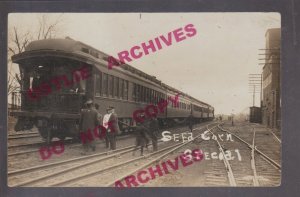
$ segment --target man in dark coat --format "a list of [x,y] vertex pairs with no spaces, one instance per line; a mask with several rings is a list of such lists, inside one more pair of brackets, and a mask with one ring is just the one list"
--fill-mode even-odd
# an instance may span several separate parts
[[157,118],[154,116],[153,116],[147,120],[147,133],[149,136],[152,142],[153,150],[153,151],[157,151],[158,149],[158,142],[159,128],[159,124]]
[[[134,156],[138,147],[140,147],[141,155],[142,156],[144,155],[143,150],[144,150],[144,146],[145,148],[149,142],[149,140],[147,136],[147,131],[148,129],[145,122],[141,123],[142,122],[137,122],[136,126],[132,129],[134,129],[134,133],[136,138],[136,142],[135,143],[136,147],[133,153]],[[144,115],[145,114],[141,114],[140,117],[143,117]]]
[[194,118],[192,114],[190,114],[187,118],[187,123],[191,133],[192,131],[193,133],[193,130]]
[[103,120],[103,125],[106,129],[107,130],[106,135],[106,141],[107,149],[109,145],[111,150],[116,150],[116,137],[120,132],[119,126],[118,123],[118,119],[117,115],[114,110],[114,107],[110,107],[108,108],[107,109],[107,114],[104,115]]
[[[82,109],[81,112],[80,124],[81,132],[85,132],[87,136],[90,133],[92,133],[93,129],[100,124],[99,120],[98,119],[98,113],[93,107],[93,101],[89,99],[86,103],[85,103],[87,107],[86,109]],[[89,141],[88,139],[86,143],[83,143],[84,152],[81,154],[86,154],[91,148],[94,152],[96,148],[96,146],[94,140]]]
[[[138,123],[135,128],[136,144],[135,142],[136,148],[137,149],[140,145],[140,150],[141,152],[140,153],[142,157],[144,155],[143,150],[144,152],[144,147],[147,145],[148,141],[148,139],[146,135],[147,135],[146,132],[145,127],[142,126],[141,123]],[[135,154],[136,149],[133,153],[134,156]]]

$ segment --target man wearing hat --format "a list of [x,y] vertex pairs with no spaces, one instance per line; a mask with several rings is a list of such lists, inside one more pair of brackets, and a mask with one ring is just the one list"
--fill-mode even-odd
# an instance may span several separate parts
[[147,129],[147,133],[150,138],[152,142],[153,150],[154,152],[158,150],[158,142],[159,128],[159,124],[155,113],[151,113],[150,115],[152,115],[145,121],[145,125]]
[[120,131],[118,124],[118,119],[117,115],[114,110],[114,107],[109,106],[107,109],[107,114],[104,115],[103,120],[103,125],[106,129],[106,147],[109,148],[109,145],[111,150],[115,150],[116,148],[116,135],[121,132]]
[[[93,106],[93,101],[90,99],[88,99],[86,103],[85,102],[86,108],[81,110],[81,114],[80,123],[81,132],[85,132],[87,136],[89,131],[90,133],[92,130],[93,129],[100,124],[99,120],[98,119],[98,113]],[[84,152],[81,154],[86,154],[89,150],[90,149],[94,151],[95,151],[96,147],[94,140],[92,140],[85,143],[83,143]]]
[[[149,140],[147,136],[147,131],[148,129],[145,124],[145,120],[144,122],[138,122],[137,120],[136,125],[137,126],[131,127],[134,129],[134,133],[136,138],[135,146],[136,145],[135,149],[133,153],[134,156],[138,147],[140,147],[141,155],[142,157],[144,154],[144,148],[145,146],[148,150],[148,146]],[[145,114],[142,113],[137,116],[142,119],[146,118],[145,117]]]

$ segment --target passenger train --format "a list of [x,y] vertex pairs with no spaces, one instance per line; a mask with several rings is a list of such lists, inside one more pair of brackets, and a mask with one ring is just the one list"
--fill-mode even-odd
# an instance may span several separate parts
[[[214,118],[214,108],[210,105],[194,98],[178,90],[163,83],[154,76],[149,75],[138,69],[126,64],[114,68],[110,70],[107,67],[109,55],[83,43],[69,38],[64,39],[49,39],[33,41],[27,45],[25,51],[12,57],[13,62],[19,65],[22,82],[20,94],[21,94],[21,109],[12,112],[18,119],[15,129],[17,131],[30,129],[34,126],[38,128],[40,134],[47,142],[51,142],[53,137],[61,138],[79,136],[79,127],[80,111],[83,107],[87,99],[91,99],[100,106],[99,112],[104,115],[107,107],[114,106],[120,122],[127,123],[119,125],[123,133],[130,132],[130,127],[125,125],[135,125],[132,115],[135,110],[144,108],[150,104],[156,105],[162,99],[166,99],[170,96],[175,97],[179,92],[179,105],[175,106],[170,103],[164,113],[159,113],[158,118],[161,126],[162,126],[182,121],[192,114],[196,122],[211,120]],[[46,81],[58,75],[65,75],[70,76],[73,71],[82,67],[86,66],[91,74],[89,78],[80,82],[81,92],[75,87],[63,87],[58,91],[45,96],[38,100],[33,101],[28,98],[28,90],[33,88],[33,81],[37,78],[41,81]]]

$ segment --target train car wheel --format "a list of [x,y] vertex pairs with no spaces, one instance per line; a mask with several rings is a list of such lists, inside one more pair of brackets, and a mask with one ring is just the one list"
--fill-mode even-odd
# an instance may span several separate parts
[[47,138],[46,142],[49,146],[51,142],[53,137],[51,133],[51,130],[49,129],[47,129]]
[[41,136],[46,143],[49,144],[51,143],[53,136],[50,128],[38,128],[38,130]]
[[66,136],[64,135],[59,135],[58,138],[63,141],[65,140]]

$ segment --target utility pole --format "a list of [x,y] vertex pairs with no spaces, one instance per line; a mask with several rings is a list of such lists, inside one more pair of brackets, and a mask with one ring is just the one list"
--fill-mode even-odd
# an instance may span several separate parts
[[253,94],[253,106],[255,106],[255,95],[256,93],[260,93],[260,101],[262,98],[262,75],[260,74],[249,74],[249,93]]
[[255,106],[255,86],[254,84],[253,91],[253,106]]

